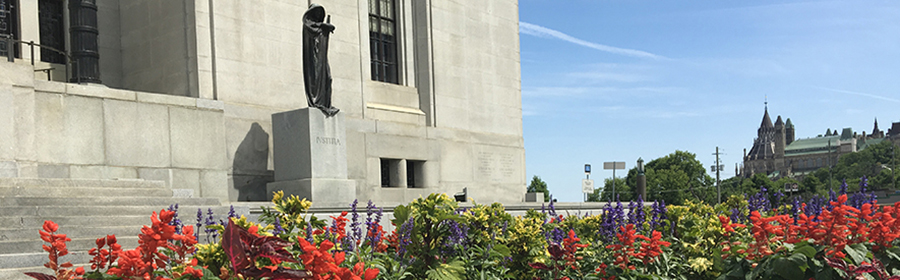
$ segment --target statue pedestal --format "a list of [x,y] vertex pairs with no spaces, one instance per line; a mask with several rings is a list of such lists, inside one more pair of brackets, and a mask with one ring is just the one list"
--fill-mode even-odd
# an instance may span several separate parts
[[296,110],[272,114],[273,136],[274,182],[267,184],[267,197],[271,200],[273,192],[283,190],[286,196],[292,194],[310,200],[317,206],[346,206],[356,197],[356,182],[347,179],[346,136],[343,114],[327,117],[317,108],[304,108]]

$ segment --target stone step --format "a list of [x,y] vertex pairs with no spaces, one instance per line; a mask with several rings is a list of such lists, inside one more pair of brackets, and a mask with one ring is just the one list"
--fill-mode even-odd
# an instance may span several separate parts
[[[133,220],[140,220],[136,225],[132,220],[131,223],[122,223],[121,225],[109,226],[75,226],[68,224],[61,224],[57,233],[67,234],[68,238],[96,238],[103,237],[109,234],[114,234],[117,236],[125,236],[138,235],[142,227],[151,223],[148,217],[134,217]],[[31,240],[40,238],[39,232],[42,227],[28,227],[30,228],[8,229],[0,229],[0,241],[13,240]],[[119,216],[116,220],[122,220]]]
[[9,197],[115,197],[119,196],[126,197],[134,197],[138,196],[147,197],[163,197],[168,198],[173,196],[173,191],[165,188],[122,188],[100,187],[47,187],[31,186],[27,187],[15,186],[14,187],[0,186],[0,196]]
[[143,189],[152,188],[166,188],[165,182],[148,180],[136,179],[103,180],[93,179],[57,179],[35,178],[0,178],[0,187],[48,187],[59,188],[80,187],[103,188],[139,188]]
[[[27,240],[0,241],[0,252],[9,253],[29,253],[42,252],[42,245],[48,244],[39,238]],[[67,249],[70,251],[81,251],[86,252],[90,249],[96,247],[95,241],[97,237],[89,238],[73,238],[67,235],[73,241],[67,242]],[[137,235],[132,235],[130,236],[117,236],[117,243],[121,245],[124,251],[125,250],[135,249],[138,244],[138,239]]]
[[[13,217],[34,216],[45,217],[66,215],[67,216],[121,216],[142,215],[149,217],[152,212],[158,212],[162,209],[167,209],[172,204],[160,205],[118,206],[99,206],[91,203],[91,205],[79,206],[0,206],[0,217]],[[212,209],[215,214],[227,214],[229,210],[229,206],[210,205],[188,205],[182,206],[179,203],[179,217],[189,217],[196,219],[197,208],[201,208],[204,215],[208,212],[208,209]]]
[[[42,251],[41,253],[26,253],[0,254],[0,279],[27,280],[35,280],[23,274],[26,272],[36,272],[48,274],[53,272],[42,265],[48,261],[48,254]],[[86,270],[90,270],[89,262],[92,257],[85,251],[70,251],[70,254],[60,257],[60,262],[70,262],[76,265],[74,267],[84,266]]]
[[137,196],[131,197],[127,196],[117,197],[45,197],[30,196],[26,197],[0,197],[0,204],[5,207],[20,206],[40,206],[77,205],[95,205],[118,206],[155,206],[163,208],[176,203],[182,206],[191,206],[220,205],[219,199],[213,198],[177,198],[147,197]]

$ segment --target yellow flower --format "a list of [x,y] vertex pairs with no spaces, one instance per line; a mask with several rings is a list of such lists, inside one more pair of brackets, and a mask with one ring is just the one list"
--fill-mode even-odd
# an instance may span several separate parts
[[709,260],[705,258],[697,257],[699,258],[693,258],[689,260],[689,263],[691,267],[692,268],[696,271],[701,272],[708,270],[712,267],[713,263]]
[[278,191],[274,193],[272,201],[274,203],[276,203],[282,199],[284,195],[283,191]]

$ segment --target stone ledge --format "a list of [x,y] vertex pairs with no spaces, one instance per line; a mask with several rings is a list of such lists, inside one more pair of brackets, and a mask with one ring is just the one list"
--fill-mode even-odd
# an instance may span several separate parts
[[137,101],[136,92],[109,88],[103,85],[89,84],[65,84],[66,88],[66,94],[109,99],[115,99],[129,101]]
[[196,104],[196,98],[172,95],[154,93],[140,92],[136,92],[136,97],[138,102],[147,103],[151,103],[169,105],[174,105],[190,107],[194,107]]
[[395,112],[411,114],[424,116],[426,114],[417,108],[399,106],[377,103],[368,102],[370,103],[366,103],[366,107],[371,109],[375,109]]

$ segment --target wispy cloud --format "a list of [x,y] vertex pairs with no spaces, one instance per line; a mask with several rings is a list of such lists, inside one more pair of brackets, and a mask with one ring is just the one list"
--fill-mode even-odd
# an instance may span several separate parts
[[682,88],[672,87],[651,87],[647,86],[635,87],[597,87],[565,86],[535,87],[527,86],[522,89],[522,97],[531,98],[545,98],[550,97],[554,98],[563,97],[569,97],[573,98],[582,97],[615,97],[622,98],[626,96],[675,93],[683,90]]
[[539,37],[546,38],[551,37],[579,45],[605,52],[616,54],[643,58],[660,59],[664,59],[665,57],[643,51],[631,49],[619,48],[591,42],[576,38],[562,32],[537,25],[519,21],[520,33]]
[[892,98],[874,94],[858,92],[838,89],[829,88],[825,87],[814,86],[814,88],[833,92],[849,94],[867,97],[872,98],[899,103],[900,103],[900,99]]

